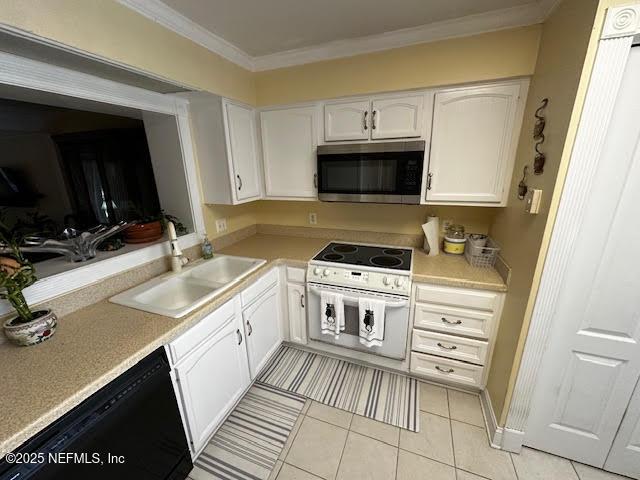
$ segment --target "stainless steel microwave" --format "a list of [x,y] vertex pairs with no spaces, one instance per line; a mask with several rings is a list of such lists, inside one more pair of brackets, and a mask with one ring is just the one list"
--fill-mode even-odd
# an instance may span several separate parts
[[320,201],[347,202],[420,204],[425,147],[425,141],[411,141],[409,142],[395,142],[356,144],[324,145],[317,148],[318,196]]

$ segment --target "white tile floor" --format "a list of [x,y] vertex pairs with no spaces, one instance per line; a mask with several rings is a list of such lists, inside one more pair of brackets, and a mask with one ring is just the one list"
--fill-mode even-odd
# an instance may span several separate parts
[[274,480],[390,480],[612,480],[628,480],[622,477],[535,450],[526,449],[519,455],[494,449],[489,446],[478,396],[429,384],[421,383],[420,433],[415,433],[323,405],[309,400],[305,406],[270,477]]

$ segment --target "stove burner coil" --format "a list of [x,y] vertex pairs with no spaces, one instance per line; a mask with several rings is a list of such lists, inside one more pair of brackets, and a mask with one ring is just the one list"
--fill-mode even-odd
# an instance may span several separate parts
[[384,249],[383,252],[385,255],[396,256],[402,256],[404,253],[404,251],[400,249],[395,249],[392,248],[388,249]]
[[333,247],[332,248],[333,251],[337,253],[343,254],[347,254],[356,252],[358,249],[356,246],[352,245],[348,245],[344,244],[346,245],[337,245]]
[[339,261],[343,259],[344,257],[343,255],[336,253],[328,253],[323,256],[323,259],[329,261]]

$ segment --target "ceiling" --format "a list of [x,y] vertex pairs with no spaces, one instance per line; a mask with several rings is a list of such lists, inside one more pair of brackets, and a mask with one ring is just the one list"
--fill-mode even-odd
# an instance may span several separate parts
[[178,0],[161,0],[168,6],[252,56],[259,56],[326,43],[337,40],[349,39],[383,33],[530,3],[531,0],[406,0],[382,1],[360,0]]
[[260,70],[390,48],[443,38],[467,35],[541,22],[560,0],[396,0],[390,1],[368,0],[117,0],[122,4],[236,62],[252,70]]

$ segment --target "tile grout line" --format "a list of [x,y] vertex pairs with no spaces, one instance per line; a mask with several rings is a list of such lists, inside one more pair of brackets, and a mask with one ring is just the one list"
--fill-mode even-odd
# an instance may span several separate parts
[[300,467],[296,465],[283,461],[283,466],[285,464],[292,467],[305,472],[312,476],[321,480],[325,480],[324,478],[319,476]]
[[572,468],[574,471],[578,480],[582,480],[579,473],[576,468],[573,460],[569,460],[570,464],[571,464]]
[[508,452],[511,463],[513,467],[514,473],[516,477],[516,480],[519,480],[519,476],[517,471],[513,457],[513,454],[510,452]]
[[455,446],[453,434],[451,415],[451,411],[449,397],[449,392],[447,388],[445,391],[446,394],[447,408],[449,415],[449,421],[451,444],[453,461],[454,473],[457,480],[457,463],[456,459]]
[[351,431],[347,430],[347,436],[345,439],[344,445],[343,445],[341,453],[339,462],[335,473],[333,478],[336,479],[340,470],[341,465],[342,463],[344,452],[346,449],[346,445],[348,441],[350,432]]

